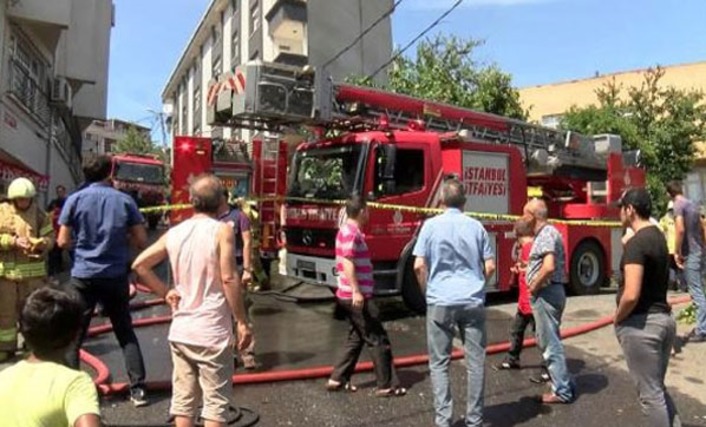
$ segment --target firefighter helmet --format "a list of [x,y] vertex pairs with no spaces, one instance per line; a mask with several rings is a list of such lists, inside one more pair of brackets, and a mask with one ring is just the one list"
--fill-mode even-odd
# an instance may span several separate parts
[[21,177],[12,181],[8,188],[7,198],[11,200],[21,198],[33,198],[36,194],[36,190],[34,185],[28,178]]

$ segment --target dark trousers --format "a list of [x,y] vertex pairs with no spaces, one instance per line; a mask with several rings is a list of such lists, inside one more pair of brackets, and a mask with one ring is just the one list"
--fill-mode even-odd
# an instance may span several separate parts
[[352,300],[338,299],[338,306],[351,323],[347,339],[344,346],[344,351],[335,364],[331,379],[338,382],[349,382],[364,346],[368,347],[372,357],[378,389],[388,389],[393,386],[397,386],[397,380],[393,365],[393,360],[390,340],[379,318],[379,309],[372,300],[366,300],[362,310],[354,310],[352,306]]
[[129,305],[129,286],[127,276],[116,278],[106,278],[86,279],[72,278],[67,286],[72,290],[77,293],[84,306],[82,327],[79,339],[69,349],[67,360],[68,367],[79,369],[79,350],[84,340],[92,318],[93,312],[97,303],[101,304],[104,312],[110,319],[114,333],[122,350],[129,379],[131,389],[143,386],[146,377],[143,358],[139,344],[133,328]]
[[508,354],[507,361],[514,363],[519,363],[520,359],[520,355],[523,348],[523,342],[526,329],[531,325],[534,329],[534,318],[532,314],[524,314],[518,310],[513,321],[510,332],[510,348]]
[[48,267],[48,272],[49,276],[55,276],[63,271],[63,250],[57,246],[54,246],[49,252],[47,257]]

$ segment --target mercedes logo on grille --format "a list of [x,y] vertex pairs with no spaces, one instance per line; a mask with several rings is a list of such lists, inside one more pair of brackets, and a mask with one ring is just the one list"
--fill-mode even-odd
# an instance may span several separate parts
[[313,238],[313,234],[311,230],[304,230],[302,234],[302,243],[307,246],[311,246],[312,245],[314,240]]

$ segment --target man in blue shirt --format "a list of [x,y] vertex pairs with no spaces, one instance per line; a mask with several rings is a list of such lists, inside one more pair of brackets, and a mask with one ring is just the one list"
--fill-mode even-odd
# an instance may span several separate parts
[[147,237],[144,220],[132,198],[114,189],[110,184],[111,160],[109,156],[97,156],[86,159],[83,170],[88,186],[72,195],[66,200],[59,219],[60,226],[58,243],[62,248],[74,250],[74,262],[71,272],[72,278],[68,286],[78,293],[85,307],[81,336],[70,349],[67,362],[70,367],[79,368],[78,352],[88,329],[95,306],[99,302],[110,320],[124,355],[130,383],[131,399],[136,406],[143,406],[147,404],[144,391],[145,369],[139,343],[133,329],[129,306],[129,247],[131,242],[139,249],[146,247]]
[[446,209],[443,214],[429,220],[423,225],[413,251],[415,258],[414,269],[421,288],[426,293],[427,311],[427,337],[429,353],[429,362],[434,398],[436,427],[451,427],[452,421],[453,405],[448,377],[454,329],[458,327],[464,346],[466,361],[468,368],[466,426],[481,426],[483,419],[484,368],[486,340],[485,317],[485,282],[494,273],[496,266],[488,234],[480,222],[464,215],[461,211],[466,202],[462,183],[455,179],[448,179],[442,185],[441,200]]

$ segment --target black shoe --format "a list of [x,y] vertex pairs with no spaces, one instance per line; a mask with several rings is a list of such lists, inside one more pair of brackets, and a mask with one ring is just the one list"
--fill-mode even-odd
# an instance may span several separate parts
[[688,343],[699,343],[706,342],[706,334],[701,334],[693,333],[695,334],[690,334],[686,339],[687,344]]
[[146,398],[146,394],[144,388],[133,388],[130,393],[130,399],[133,404],[136,408],[147,406],[149,402]]
[[516,362],[512,361],[503,361],[503,362],[493,365],[493,369],[498,370],[515,370],[520,369],[520,364]]

